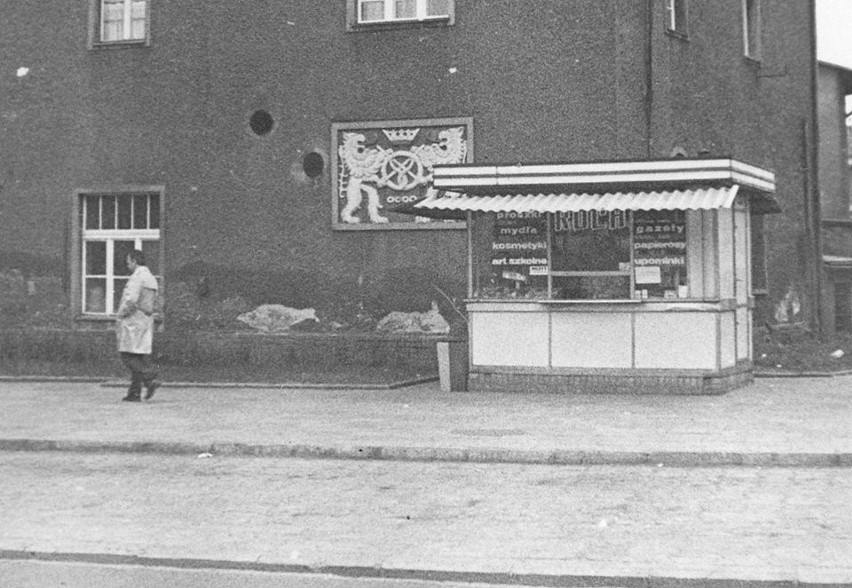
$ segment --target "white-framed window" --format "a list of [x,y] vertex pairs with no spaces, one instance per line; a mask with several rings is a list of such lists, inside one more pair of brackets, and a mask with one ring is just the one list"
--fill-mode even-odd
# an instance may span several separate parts
[[136,248],[145,254],[147,265],[156,278],[160,278],[161,241],[160,236],[160,193],[89,193],[80,195],[79,209],[81,242],[80,279],[81,314],[92,316],[110,316],[116,313],[124,286],[130,274],[125,262],[128,253]]
[[361,25],[381,23],[390,23],[428,21],[453,21],[454,0],[352,0],[354,4],[355,14],[354,24]]
[[676,33],[680,35],[686,35],[688,31],[687,22],[687,0],[665,0],[666,4],[666,27],[667,31]]
[[756,60],[760,59],[761,43],[760,44],[761,17],[760,0],[743,0],[743,32],[744,52],[745,56]]
[[146,42],[148,38],[150,0],[92,0],[96,2],[97,24],[96,43],[100,44],[119,43],[137,43]]

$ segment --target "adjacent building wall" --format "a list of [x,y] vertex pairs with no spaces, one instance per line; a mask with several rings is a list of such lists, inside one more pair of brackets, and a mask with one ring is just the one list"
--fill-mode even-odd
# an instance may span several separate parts
[[821,62],[818,69],[818,98],[819,150],[819,177],[820,191],[823,204],[823,217],[827,220],[848,220],[850,215],[849,187],[849,154],[847,140],[848,129],[846,125],[845,98],[848,93],[852,93],[852,71]]
[[[811,2],[763,0],[763,57],[759,63],[743,57],[740,1],[691,2],[687,40],[664,32],[664,1],[564,0],[456,2],[454,24],[346,32],[346,2],[234,0],[204,3],[154,2],[150,48],[88,49],[89,2],[57,2],[34,9],[22,1],[5,6],[0,29],[0,271],[51,276],[69,292],[72,194],[79,189],[133,185],[165,185],[163,230],[166,292],[196,300],[179,319],[190,323],[203,298],[314,307],[330,311],[361,302],[374,311],[427,309],[430,300],[464,297],[466,244],[464,231],[332,231],[331,226],[331,126],[333,122],[473,117],[476,162],[553,162],[670,156],[678,147],[688,154],[728,155],[776,171],[783,214],[768,219],[769,312],[792,292],[803,299],[801,320],[813,314],[807,277],[812,258],[807,149],[814,133],[810,84],[814,66]],[[248,126],[249,115],[262,108],[276,120],[272,133],[257,137]],[[325,169],[316,180],[305,175],[301,160],[311,151],[324,157]]]

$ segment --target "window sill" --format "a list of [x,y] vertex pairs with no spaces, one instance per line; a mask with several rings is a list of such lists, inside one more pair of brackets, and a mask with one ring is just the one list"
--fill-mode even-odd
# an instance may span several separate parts
[[689,41],[688,33],[683,32],[667,28],[665,32],[667,36],[671,37],[687,42]]
[[[112,323],[116,322],[117,318],[115,315],[91,314],[80,314],[75,317],[75,322],[86,323]],[[156,323],[162,322],[162,317],[158,314],[154,314],[153,316]]]
[[130,41],[100,42],[95,42],[90,45],[89,49],[93,51],[139,48],[149,48],[151,43],[147,40],[134,40]]
[[79,314],[75,319],[76,321],[81,322],[112,322],[116,321],[115,316],[96,314]]
[[355,33],[405,29],[446,27],[454,25],[453,19],[450,16],[446,17],[423,20],[382,21],[371,23],[349,23],[347,26],[347,32]]

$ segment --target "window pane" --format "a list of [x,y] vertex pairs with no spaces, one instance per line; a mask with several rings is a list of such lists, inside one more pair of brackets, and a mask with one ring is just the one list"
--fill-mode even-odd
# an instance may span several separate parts
[[145,0],[135,0],[132,2],[131,13],[131,24],[130,39],[144,39],[146,35],[146,4]]
[[90,278],[85,280],[85,303],[84,312],[93,313],[106,313],[106,302],[105,298],[106,286],[106,278]]
[[667,29],[686,34],[687,30],[687,0],[667,0],[666,4],[667,16]]
[[86,275],[106,275],[106,241],[87,241],[85,244],[85,250],[86,264],[85,271]]
[[84,197],[85,213],[85,229],[90,230],[96,230],[100,228],[100,197],[92,195],[88,195]]
[[128,269],[126,263],[127,254],[134,250],[135,246],[134,241],[117,241],[114,242],[113,255],[113,273],[117,276],[121,275],[126,276],[131,273]]
[[148,197],[145,195],[137,195],[132,197],[133,205],[133,229],[143,229],[147,228],[147,223]]
[[395,0],[394,18],[399,19],[412,19],[417,17],[417,0]]
[[150,207],[149,211],[150,215],[150,219],[149,228],[154,229],[160,229],[160,199],[159,195],[149,195]]
[[122,196],[117,197],[118,211],[118,229],[131,229],[132,211],[132,196]]
[[363,0],[360,5],[360,22],[380,21],[384,20],[384,0]]
[[673,0],[674,4],[674,20],[675,24],[674,29],[680,32],[685,33],[687,30],[687,21],[686,6],[687,0]]
[[145,256],[147,265],[151,272],[155,275],[159,275],[159,255],[160,245],[158,241],[149,241],[142,241],[142,251]]
[[552,238],[552,270],[557,271],[624,271],[629,273],[631,257],[629,213],[622,211],[581,211],[555,214]]
[[553,298],[561,300],[587,300],[591,299],[608,300],[627,299],[631,298],[630,283],[630,275],[620,276],[554,276],[553,281]]
[[114,286],[113,297],[113,301],[112,312],[117,312],[119,308],[124,288],[128,280],[126,279],[115,279],[113,282]]
[[545,214],[535,213],[506,213],[477,215],[473,227],[474,291],[474,297],[497,299],[538,298],[547,299],[547,218]]
[[102,9],[103,25],[101,33],[101,41],[115,41],[123,39],[124,5],[124,0],[102,0]]
[[757,57],[759,53],[759,24],[760,12],[759,0],[746,0],[745,11],[745,35],[746,55],[753,57]]
[[686,254],[686,216],[684,211],[636,211],[634,215],[634,261],[635,287],[639,298],[674,298],[686,296],[687,275]]
[[449,4],[450,0],[426,0],[427,4],[426,11],[427,9],[427,16],[445,16],[449,15]]
[[115,227],[116,204],[115,200],[115,196],[104,196],[102,199],[102,224],[101,228],[106,229],[114,229]]

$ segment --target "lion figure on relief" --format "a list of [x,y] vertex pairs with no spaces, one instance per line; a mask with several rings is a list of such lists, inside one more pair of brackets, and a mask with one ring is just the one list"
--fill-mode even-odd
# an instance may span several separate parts
[[[439,139],[438,143],[426,144],[412,147],[411,150],[430,172],[434,165],[464,163],[466,158],[467,143],[464,139],[464,127],[454,127],[440,131],[438,135]],[[430,222],[429,218],[417,216],[414,222]],[[421,183],[425,184],[433,179],[430,173],[422,179]]]
[[411,151],[417,156],[425,167],[431,170],[434,165],[464,163],[468,144],[464,139],[464,127],[454,127],[440,131],[438,135],[439,139],[438,143],[426,144],[412,147]]
[[343,141],[338,151],[341,163],[339,189],[339,198],[345,198],[346,203],[341,213],[341,218],[343,222],[352,224],[361,222],[359,217],[353,215],[361,206],[363,199],[363,194],[367,195],[367,210],[370,221],[374,223],[389,223],[388,219],[382,215],[378,209],[382,208],[377,189],[366,182],[378,183],[380,179],[379,174],[382,165],[393,152],[379,146],[365,147],[366,136],[359,133],[343,133]]

